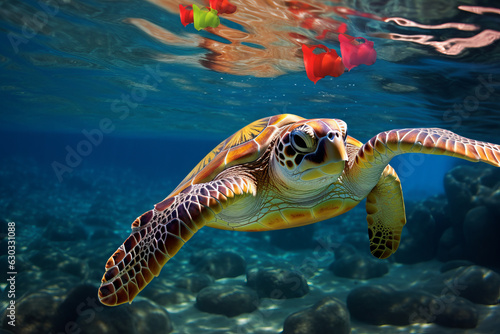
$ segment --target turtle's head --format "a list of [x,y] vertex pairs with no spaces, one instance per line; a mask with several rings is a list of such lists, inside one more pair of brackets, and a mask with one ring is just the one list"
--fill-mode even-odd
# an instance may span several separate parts
[[315,119],[311,120],[303,120],[294,124],[282,133],[275,146],[273,154],[273,164],[275,170],[282,180],[300,187],[308,188],[308,183],[313,187],[318,186],[318,183],[330,183],[335,181],[342,173],[348,158],[346,150],[347,127],[346,123],[340,120],[332,119]]

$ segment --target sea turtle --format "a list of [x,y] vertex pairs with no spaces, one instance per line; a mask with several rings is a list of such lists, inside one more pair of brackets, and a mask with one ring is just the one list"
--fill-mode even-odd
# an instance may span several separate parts
[[133,222],[131,234],[107,262],[98,295],[103,304],[112,306],[131,301],[154,277],[159,275],[161,269],[196,232],[205,225],[221,229],[241,231],[262,231],[289,228],[310,224],[337,216],[350,210],[365,198],[371,254],[384,260],[397,250],[406,217],[400,181],[393,168],[387,164],[393,156],[405,153],[420,153],[452,156],[472,161],[482,161],[500,168],[500,145],[468,139],[446,130],[435,128],[401,129],[382,132],[364,144],[347,135],[347,123],[338,119],[305,119],[296,115],[284,114],[260,119],[248,125],[221,143],[203,159],[167,197]]

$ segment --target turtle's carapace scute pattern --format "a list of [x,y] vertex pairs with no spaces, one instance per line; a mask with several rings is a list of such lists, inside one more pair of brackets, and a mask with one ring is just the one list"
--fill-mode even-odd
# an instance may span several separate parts
[[385,259],[397,250],[406,220],[404,202],[399,178],[389,163],[393,156],[408,153],[419,153],[450,156],[500,167],[500,145],[464,138],[448,130],[429,128],[390,130],[378,134],[364,144],[347,135],[347,124],[340,119],[305,119],[296,115],[285,114],[263,118],[248,125],[221,143],[202,160],[170,195],[134,221],[131,234],[107,261],[98,296],[103,304],[111,306],[129,302],[155,277],[159,275],[162,268],[197,231],[204,226],[237,231],[263,231],[297,227],[325,220],[347,212],[366,198],[369,247],[375,257]]
[[[190,173],[186,177],[174,190],[168,197],[175,195],[190,184],[204,182],[212,179],[209,178],[204,179],[197,176],[201,170],[206,169],[212,171],[219,168],[223,162],[222,168],[227,168],[240,161],[229,160],[225,157],[231,153],[233,147],[239,149],[247,142],[252,141],[257,145],[251,147],[257,147],[257,151],[252,151],[258,154],[263,150],[265,150],[269,144],[269,138],[274,136],[276,130],[282,126],[304,119],[298,116],[286,114],[263,118],[253,122],[238,131],[218,145],[200,161]],[[266,132],[261,135],[261,132],[266,128]],[[217,161],[212,161],[217,157],[220,157]]]

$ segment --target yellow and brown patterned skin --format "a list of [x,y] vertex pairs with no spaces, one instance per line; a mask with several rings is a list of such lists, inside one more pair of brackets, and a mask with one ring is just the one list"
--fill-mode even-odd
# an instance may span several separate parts
[[103,304],[111,306],[129,302],[157,275],[168,260],[203,226],[240,231],[264,231],[302,226],[337,216],[350,210],[365,198],[371,253],[378,258],[386,258],[396,251],[406,219],[400,182],[395,172],[388,164],[393,156],[406,153],[422,153],[454,156],[473,161],[481,161],[500,167],[500,146],[468,139],[442,129],[413,129],[393,130],[381,133],[364,144],[347,135],[347,125],[339,119],[306,119],[293,115],[277,115],[253,122],[224,141],[205,157],[169,196],[134,221],[131,234],[106,263],[106,269],[99,291],[99,299]]
[[183,189],[193,184],[201,183],[211,181],[221,171],[234,165],[248,162],[255,161],[260,154],[265,151],[276,134],[283,126],[303,120],[303,118],[295,115],[287,114],[282,114],[257,120],[246,126],[221,143],[205,156],[166,199],[177,194]]
[[500,168],[500,146],[495,144],[473,140],[458,135],[450,131],[437,128],[417,128],[415,129],[400,129],[383,132],[372,138],[360,148],[358,152],[349,159],[348,175],[349,183],[357,194],[368,193],[366,205],[369,237],[370,237],[370,248],[373,255],[379,258],[386,258],[396,251],[400,241],[401,232],[406,221],[403,198],[399,180],[395,172],[388,164],[394,156],[407,153],[418,153],[451,156],[475,162],[484,162]]
[[394,169],[389,165],[387,165],[374,188],[370,191],[366,198],[366,205],[368,228],[368,232],[370,243],[370,251],[377,258],[384,259],[388,257],[396,251],[400,242],[403,227],[406,223],[405,209],[402,191],[400,181]]
[[245,196],[255,196],[254,186],[244,178],[235,177],[203,184],[196,184],[187,188],[162,204],[162,211],[155,208],[145,213],[134,221],[131,234],[106,263],[106,269],[98,295],[100,300],[103,304],[112,306],[132,301],[135,297],[154,277],[158,276],[162,268],[194,234],[218,213],[229,205]]

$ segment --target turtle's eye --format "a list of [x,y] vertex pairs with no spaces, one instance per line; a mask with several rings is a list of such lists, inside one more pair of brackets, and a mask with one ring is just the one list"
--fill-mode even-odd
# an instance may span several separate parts
[[312,152],[316,149],[317,141],[313,130],[310,126],[304,125],[293,130],[290,135],[291,137],[291,142],[292,146],[297,152],[302,153],[308,153]]

